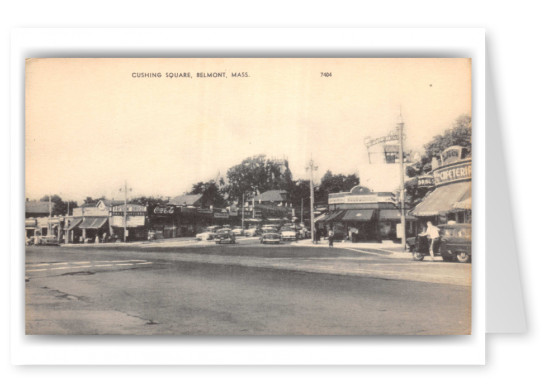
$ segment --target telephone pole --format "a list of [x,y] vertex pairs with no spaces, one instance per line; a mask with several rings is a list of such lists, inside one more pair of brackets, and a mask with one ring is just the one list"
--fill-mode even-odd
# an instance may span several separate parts
[[127,232],[127,183],[125,179],[124,188],[124,201],[123,220],[123,242],[126,242]]
[[401,243],[404,249],[406,249],[406,231],[405,208],[404,170],[403,133],[404,123],[401,114],[401,109],[400,112],[399,121],[397,125],[397,129],[399,134],[399,151],[400,173],[400,204],[401,226]]
[[312,243],[316,244],[315,243],[314,220],[314,187],[313,183],[314,179],[314,175],[313,172],[319,168],[314,164],[314,162],[312,158],[311,158],[308,165],[305,169],[310,171],[310,217],[311,233]]

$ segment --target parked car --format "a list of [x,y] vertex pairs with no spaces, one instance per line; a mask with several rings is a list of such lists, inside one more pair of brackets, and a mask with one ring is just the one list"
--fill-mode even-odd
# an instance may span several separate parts
[[456,260],[462,263],[466,263],[471,261],[472,247],[472,228],[471,224],[454,224],[452,225],[445,225],[439,226],[440,230],[440,253],[444,260]]
[[263,229],[262,235],[261,235],[260,239],[260,243],[263,244],[271,243],[275,244],[279,244],[281,241],[281,236],[279,232],[275,229]]
[[39,236],[38,239],[38,245],[51,245],[55,246],[59,245],[59,242],[56,236],[51,235],[49,236]]
[[207,240],[205,241],[213,240],[215,236],[216,231],[221,228],[219,227],[221,226],[209,226],[202,232],[196,235],[196,240]]
[[236,226],[231,230],[235,236],[242,236],[244,235],[244,231],[243,228]]
[[[445,224],[437,226],[440,230],[440,237],[435,241],[433,250],[435,255],[441,255],[444,261],[451,261],[455,260],[462,263],[471,262],[472,237],[471,232],[471,224]],[[425,256],[429,255],[429,247],[430,243],[427,236],[417,235],[416,237],[408,238],[406,242],[412,254],[414,260],[418,261],[422,261]]]
[[261,231],[258,227],[251,227],[245,230],[244,231],[244,235],[248,237],[251,237],[260,235]]
[[223,229],[225,228],[221,229],[216,232],[214,240],[216,244],[228,243],[229,244],[234,244],[236,243],[235,236],[232,230],[230,229]]
[[282,241],[283,240],[296,240],[298,239],[298,235],[297,231],[294,228],[285,226],[281,229],[280,233]]

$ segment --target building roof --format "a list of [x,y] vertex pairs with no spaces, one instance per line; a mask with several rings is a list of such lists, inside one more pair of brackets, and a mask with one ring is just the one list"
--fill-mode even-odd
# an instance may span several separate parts
[[[49,202],[45,201],[27,201],[25,207],[25,211],[26,213],[43,214],[49,214],[50,208]],[[53,203],[52,206],[53,208]]]
[[124,204],[126,202],[123,200],[113,200],[103,199],[99,201],[102,201],[106,206],[110,207],[111,206],[115,206]]
[[185,194],[173,198],[170,200],[170,204],[175,205],[196,206],[200,206],[200,203],[202,196],[201,194]]
[[255,202],[256,201],[265,202],[283,202],[287,201],[287,191],[283,190],[270,190],[254,197]]

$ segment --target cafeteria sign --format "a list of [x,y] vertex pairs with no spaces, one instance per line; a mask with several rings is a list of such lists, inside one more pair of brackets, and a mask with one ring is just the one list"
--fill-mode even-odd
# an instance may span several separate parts
[[456,163],[436,169],[433,173],[434,177],[434,182],[435,186],[471,179],[472,173],[472,163],[470,160],[466,162],[460,162]]

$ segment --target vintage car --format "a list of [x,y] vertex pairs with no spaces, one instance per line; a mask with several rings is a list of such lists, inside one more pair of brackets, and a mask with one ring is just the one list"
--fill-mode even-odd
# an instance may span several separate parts
[[297,240],[298,238],[298,234],[296,230],[294,228],[290,227],[283,227],[280,232],[281,238],[283,240]]
[[38,239],[37,244],[40,245],[51,245],[55,246],[59,245],[59,242],[56,236],[51,235],[49,236],[38,236]]
[[209,226],[202,232],[196,235],[196,240],[200,241],[203,240],[207,241],[212,240],[215,238],[215,234],[218,229],[220,229],[220,226]]
[[281,236],[279,232],[275,229],[271,229],[267,228],[269,229],[264,229],[260,238],[260,243],[263,244],[273,243],[274,244],[279,244],[281,241]]
[[255,227],[250,227],[244,230],[244,235],[248,237],[258,236],[261,232],[259,228]]
[[243,228],[236,226],[234,227],[233,227],[231,231],[232,231],[235,236],[242,236],[244,235],[244,231]]
[[221,229],[216,232],[214,240],[216,244],[224,244],[222,243],[234,244],[236,243],[235,236],[231,229],[227,229],[223,228],[224,229]]
[[439,226],[440,230],[440,253],[444,260],[449,261],[454,259],[462,263],[471,262],[472,246],[472,228],[471,224],[454,224],[452,225],[443,225]]
[[[455,260],[462,263],[470,262],[471,260],[472,237],[471,232],[471,224],[446,224],[437,226],[440,230],[440,237],[436,239],[433,250],[435,255],[441,255],[444,261],[451,261]],[[418,261],[422,261],[425,256],[429,255],[429,239],[423,235],[417,235],[416,237],[408,238],[406,242],[412,254],[414,260]]]

